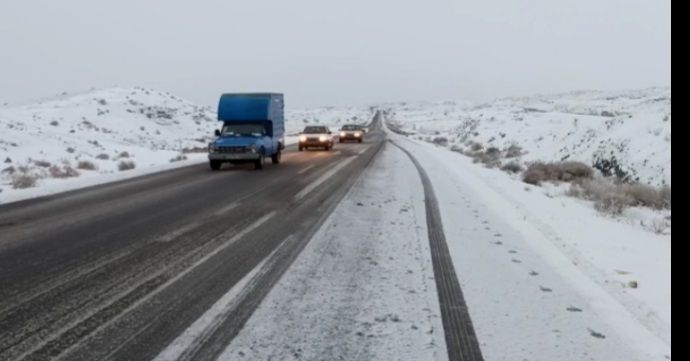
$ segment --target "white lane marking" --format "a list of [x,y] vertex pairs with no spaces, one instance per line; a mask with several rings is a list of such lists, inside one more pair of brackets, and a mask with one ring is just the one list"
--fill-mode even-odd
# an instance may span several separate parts
[[351,162],[356,157],[348,157],[329,170],[304,188],[300,192],[295,195],[295,200],[299,200],[303,198],[307,194],[334,175],[336,173]]
[[359,155],[360,155],[367,151],[369,148],[369,146],[367,146],[361,150],[356,154]]
[[311,165],[310,165],[304,168],[297,172],[297,174],[302,174],[314,167],[316,166],[313,164]]
[[214,213],[215,216],[218,216],[223,214],[239,206],[239,202],[234,202],[227,206],[222,208]]
[[[157,287],[114,317],[100,325],[87,336],[78,341],[58,355],[56,360],[62,359],[71,351],[93,337],[101,330],[109,326],[117,321],[132,310],[146,302],[166,288],[186,275],[202,264],[266,222],[276,214],[276,211],[272,211],[251,224],[206,255],[173,277],[163,284]],[[33,353],[43,347],[50,342],[58,338],[63,334],[101,310],[110,306],[121,299],[121,297],[110,300],[111,302],[95,310],[88,312],[78,319],[63,327],[57,332],[53,333],[54,337],[45,338],[29,350],[23,353],[18,359],[22,359]],[[134,284],[120,294],[125,296],[141,285],[161,275],[181,261],[179,261],[167,267]]]
[[250,285],[255,283],[258,278],[265,273],[265,266],[268,262],[290,237],[284,240],[267,256],[220,298],[211,307],[162,351],[158,355],[153,361],[169,361],[189,358],[190,353],[194,353],[203,342],[206,339],[215,332],[226,319],[228,314],[235,309],[243,298],[252,288]]
[[183,234],[195,228],[201,224],[201,222],[193,222],[170,232],[154,240],[157,242],[169,242],[173,240]]

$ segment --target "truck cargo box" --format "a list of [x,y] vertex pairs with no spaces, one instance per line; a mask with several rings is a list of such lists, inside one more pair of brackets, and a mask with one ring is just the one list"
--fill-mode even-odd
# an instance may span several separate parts
[[226,122],[229,121],[270,121],[282,123],[284,120],[284,115],[283,94],[275,93],[236,93],[234,94],[223,94],[219,102],[218,111],[218,120]]

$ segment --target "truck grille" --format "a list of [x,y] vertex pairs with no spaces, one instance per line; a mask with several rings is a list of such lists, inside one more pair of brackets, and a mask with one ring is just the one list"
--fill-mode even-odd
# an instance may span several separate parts
[[247,152],[247,148],[243,146],[220,146],[222,147],[218,147],[217,152],[220,153],[245,153]]

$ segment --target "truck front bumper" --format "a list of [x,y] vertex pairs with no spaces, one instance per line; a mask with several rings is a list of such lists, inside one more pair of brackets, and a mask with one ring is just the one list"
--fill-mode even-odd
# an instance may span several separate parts
[[361,135],[356,137],[354,133],[347,133],[344,135],[340,135],[339,139],[342,140],[359,140],[363,138]]
[[208,156],[209,160],[228,161],[246,161],[257,160],[261,157],[259,153],[209,153]]
[[315,140],[309,140],[305,141],[300,141],[299,144],[300,147],[323,147],[330,146],[332,142],[332,140],[321,141]]

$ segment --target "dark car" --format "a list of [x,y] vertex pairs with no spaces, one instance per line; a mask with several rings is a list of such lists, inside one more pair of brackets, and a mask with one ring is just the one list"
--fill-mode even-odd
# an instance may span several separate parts
[[300,151],[307,148],[323,148],[326,150],[330,150],[333,148],[334,144],[332,133],[328,127],[324,126],[307,126],[300,134],[299,138],[298,149]]

